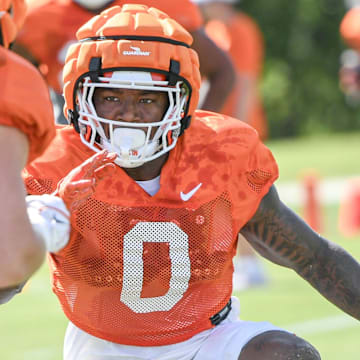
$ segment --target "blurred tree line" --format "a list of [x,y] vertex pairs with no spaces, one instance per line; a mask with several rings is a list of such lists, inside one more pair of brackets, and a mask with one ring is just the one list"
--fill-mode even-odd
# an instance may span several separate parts
[[339,26],[346,9],[342,0],[242,0],[237,6],[255,19],[263,31],[266,51],[262,85],[262,93],[270,129],[270,138],[289,137],[303,135],[308,135],[313,133],[342,132],[360,129],[360,107],[351,107],[346,104],[344,96],[339,87],[338,79],[339,63],[340,54],[346,47],[339,34]]

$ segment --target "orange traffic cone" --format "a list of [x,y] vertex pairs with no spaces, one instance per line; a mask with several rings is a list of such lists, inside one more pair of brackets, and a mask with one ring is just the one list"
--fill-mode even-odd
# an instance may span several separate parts
[[357,179],[349,180],[346,190],[343,195],[340,202],[339,215],[338,224],[339,230],[342,235],[346,237],[351,237],[355,235],[360,234],[360,178],[355,178]]
[[304,219],[313,230],[319,233],[323,231],[323,212],[321,202],[319,198],[319,177],[317,173],[313,171],[309,171],[303,176],[304,198],[303,211],[303,215]]

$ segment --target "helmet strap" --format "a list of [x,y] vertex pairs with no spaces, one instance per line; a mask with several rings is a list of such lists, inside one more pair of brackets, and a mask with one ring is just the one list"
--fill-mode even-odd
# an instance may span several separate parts
[[[89,75],[92,82],[99,82],[99,76],[101,71],[102,61],[101,57],[92,57],[89,64]],[[67,117],[70,124],[73,124],[74,127],[77,132],[80,133],[80,129],[78,120],[79,116],[78,112],[69,109],[67,112]]]
[[92,82],[99,82],[99,76],[101,71],[102,61],[101,57],[92,57],[89,64],[89,69],[90,73],[89,75]]
[[0,45],[3,46],[4,46],[4,42],[3,37],[2,27],[0,25]]
[[79,116],[79,114],[78,113],[73,111],[73,110],[68,109],[67,114],[67,118],[70,124],[73,124],[74,128],[76,131],[76,132],[80,133],[80,129],[78,120]]
[[180,70],[180,64],[178,61],[171,59],[170,62],[169,72],[168,79],[169,86],[175,86],[179,78]]
[[181,125],[180,132],[179,136],[181,136],[184,132],[190,125],[191,121],[191,116],[188,116],[184,117],[181,121]]

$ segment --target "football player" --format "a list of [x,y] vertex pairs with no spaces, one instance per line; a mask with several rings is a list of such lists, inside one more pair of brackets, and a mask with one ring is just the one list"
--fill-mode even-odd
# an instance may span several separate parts
[[[55,127],[52,120],[52,108],[47,87],[38,71],[29,63],[8,49],[14,40],[17,32],[21,26],[25,17],[26,5],[24,0],[0,0],[0,115],[0,167],[1,171],[0,188],[1,205],[0,210],[0,225],[3,236],[0,245],[0,250],[2,257],[0,264],[0,288],[14,288],[14,291],[19,291],[17,285],[26,279],[39,267],[43,260],[45,251],[45,244],[33,231],[27,215],[25,197],[25,191],[21,176],[21,171],[26,164],[33,160],[43,152],[55,135]],[[2,296],[0,291],[0,304],[8,299],[8,294]]]
[[261,30],[254,20],[250,16],[236,8],[236,4],[237,0],[191,0],[198,5],[205,21],[205,30],[209,37],[221,48],[229,54],[234,63],[237,75],[236,84],[231,94],[220,111],[223,114],[245,121],[257,130],[262,141],[266,140],[268,136],[268,132],[266,119],[258,88],[258,84],[262,71],[264,56],[264,42]]
[[[261,30],[253,18],[241,11],[236,7],[237,0],[192,0],[200,9],[206,22],[205,29],[210,38],[229,54],[235,65],[237,75],[234,88],[220,112],[224,114],[246,122],[257,130],[262,141],[266,140],[268,136],[267,121],[259,89],[259,81],[261,76],[264,58],[264,42]],[[243,237],[239,235],[238,244],[238,255],[234,259],[234,279],[233,286],[235,291],[243,290],[248,288],[267,284],[268,278],[264,266],[254,250]]]
[[[20,291],[24,283],[43,262],[45,251],[56,252],[67,243],[70,229],[68,211],[62,199],[54,195],[29,196],[25,199],[25,190],[21,175],[23,167],[42,154],[55,135],[55,126],[53,119],[52,107],[47,86],[37,69],[23,58],[8,50],[22,24],[27,9],[24,0],[0,0],[0,74],[1,82],[0,111],[0,167],[2,175],[0,181],[0,226],[3,235],[0,244],[2,259],[0,263],[0,303],[4,303]],[[70,173],[63,184],[59,185],[59,191],[69,207],[75,206],[88,196],[97,183],[110,169],[113,155],[105,151],[86,161],[76,172]]]
[[354,107],[359,106],[360,102],[360,31],[358,26],[360,19],[360,11],[359,4],[352,4],[352,7],[349,3],[350,9],[345,14],[340,24],[340,34],[345,44],[350,47],[342,52],[340,56],[339,82],[340,88],[344,93],[347,104]]
[[71,211],[72,232],[68,245],[50,258],[54,290],[69,321],[64,348],[64,360],[149,359],[189,359],[272,360],[287,359],[319,360],[320,356],[316,349],[306,341],[267,322],[238,321],[238,304],[232,293],[233,258],[239,231],[264,256],[276,263],[294,270],[330,301],[356,318],[360,318],[360,264],[341,248],[318,235],[280,201],[273,183],[279,175],[277,165],[269,149],[260,141],[256,131],[242,122],[216,113],[196,110],[201,79],[197,54],[191,47],[191,36],[179,24],[157,9],[135,4],[109,8],[82,26],[77,33],[78,42],[69,49],[64,70],[65,112],[71,124],[58,130],[56,138],[43,156],[26,167],[24,178],[28,191],[33,194],[52,193],[60,180],[70,169],[75,168],[92,154],[107,148],[117,154],[115,172],[99,184],[92,195]]
[[[46,0],[41,2],[32,0],[30,4],[30,8],[23,28],[17,39],[14,50],[38,66],[45,76],[57,104],[56,109],[63,108],[62,86],[62,70],[64,65],[66,52],[70,45],[76,41],[75,34],[77,29],[97,12],[110,5],[121,5],[125,3],[138,3],[140,0],[93,0]],[[199,53],[202,74],[210,81],[210,89],[202,106],[206,110],[219,111],[227,96],[230,92],[234,83],[235,73],[229,56],[219,48],[207,36],[202,25],[202,18],[196,5],[192,4],[190,0],[175,1],[163,0],[143,0],[139,2],[160,9],[179,22],[193,35],[194,41],[193,47]],[[57,123],[66,123],[61,111],[57,117]]]

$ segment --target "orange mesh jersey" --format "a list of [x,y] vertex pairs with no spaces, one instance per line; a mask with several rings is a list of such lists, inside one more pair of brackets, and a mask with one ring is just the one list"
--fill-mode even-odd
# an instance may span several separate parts
[[28,137],[29,145],[29,151],[28,162],[41,155],[55,135],[55,127],[52,107],[47,87],[42,77],[36,69],[28,62],[21,57],[12,52],[0,47],[0,73],[1,85],[0,108],[0,125],[10,126],[18,129]]
[[[264,45],[261,31],[252,18],[242,13],[238,13],[232,17],[230,21],[226,24],[216,20],[209,21],[206,25],[206,31],[209,37],[221,48],[229,54],[234,63],[236,70],[240,73],[244,73],[251,76],[252,78],[257,79],[261,76],[264,52]],[[249,124],[257,130],[262,140],[266,139],[268,135],[268,131],[266,118],[260,97],[258,96],[254,99],[254,103],[249,113]],[[239,84],[235,84],[235,88],[230,95],[223,108],[220,112],[228,116],[237,117],[236,108],[239,97],[242,96]]]
[[[62,72],[68,48],[77,41],[75,35],[77,30],[85,23],[93,17],[94,13],[90,12],[69,0],[43,0],[30,2],[28,12],[25,23],[17,38],[17,43],[26,47],[39,62],[49,85],[58,93],[62,93]],[[202,20],[197,7],[188,0],[177,1],[161,0],[141,0],[142,4],[158,8],[166,13],[171,17],[182,25],[189,31],[194,31],[202,25]],[[128,3],[138,3],[138,0],[116,0],[110,6],[121,5]]]
[[[99,184],[94,195],[72,214],[72,229],[70,243],[59,253],[51,256],[53,287],[68,318],[79,327],[90,334],[116,343],[145,346],[165,345],[182,341],[212,326],[209,318],[225,306],[232,294],[232,258],[235,254],[237,233],[254,214],[261,200],[278,175],[277,165],[270,151],[260,142],[254,129],[237,120],[204,111],[196,111],[192,125],[179,140],[162,170],[159,192],[152,198],[118,166],[114,175]],[[51,193],[60,179],[72,168],[82,162],[93,153],[80,142],[79,137],[70,126],[59,130],[56,138],[43,157],[32,163],[24,172],[24,178],[29,194]]]

